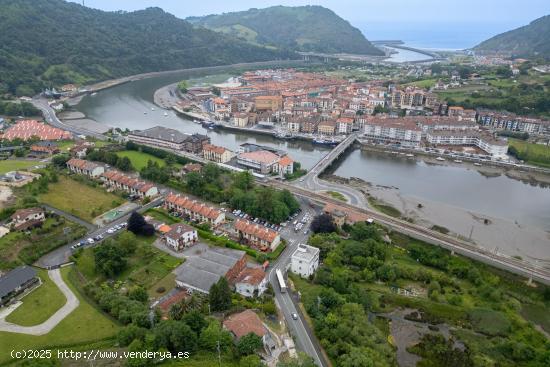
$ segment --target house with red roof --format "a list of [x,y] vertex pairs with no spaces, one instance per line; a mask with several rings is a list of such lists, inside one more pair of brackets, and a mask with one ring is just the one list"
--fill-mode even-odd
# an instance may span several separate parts
[[72,158],[66,163],[69,170],[74,173],[79,174],[85,175],[91,178],[99,177],[101,175],[105,172],[104,166],[93,162],[77,158]]
[[225,220],[225,213],[218,209],[196,200],[190,199],[189,197],[177,194],[170,193],[165,199],[164,206],[166,210],[178,212],[182,215],[187,217],[191,220],[208,223],[215,227],[224,222]]
[[253,268],[247,267],[238,275],[235,281],[235,288],[236,292],[246,297],[254,297],[261,296],[267,289],[267,279],[266,272],[260,268]]
[[100,177],[104,184],[106,186],[116,190],[120,190],[136,196],[142,199],[146,197],[153,197],[158,195],[158,190],[157,186],[149,182],[133,177],[127,175],[117,170],[109,170],[109,171],[102,173]]
[[70,132],[33,120],[20,120],[14,125],[8,128],[1,137],[2,139],[6,140],[21,139],[26,141],[33,137],[37,137],[42,141],[48,140],[52,141],[63,140],[67,140],[73,138]]
[[246,220],[241,219],[237,219],[234,224],[235,234],[239,239],[239,240],[259,249],[263,251],[274,251],[279,245],[281,240],[279,232]]
[[175,251],[181,251],[186,248],[191,246],[198,241],[198,237],[197,230],[190,226],[183,223],[176,223],[171,226],[169,231],[164,234],[162,238],[166,245],[171,248]]

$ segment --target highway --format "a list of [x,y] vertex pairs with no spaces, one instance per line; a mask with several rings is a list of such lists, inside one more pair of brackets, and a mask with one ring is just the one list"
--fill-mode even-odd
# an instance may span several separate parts
[[76,127],[65,123],[59,119],[56,115],[55,110],[49,106],[47,99],[40,97],[34,97],[31,102],[34,106],[42,111],[44,118],[48,124],[58,128],[66,130],[76,135],[83,135],[87,136],[92,137],[99,140],[107,140],[106,136],[102,134],[85,129]]

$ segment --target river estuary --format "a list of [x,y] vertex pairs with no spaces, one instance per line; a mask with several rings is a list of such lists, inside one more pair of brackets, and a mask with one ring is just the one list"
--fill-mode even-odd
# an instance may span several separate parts
[[[415,214],[425,221],[444,225],[452,231],[493,248],[497,247],[507,253],[530,257],[544,261],[550,259],[550,189],[522,182],[503,175],[484,175],[472,166],[447,166],[430,164],[421,160],[409,159],[383,154],[356,150],[349,153],[335,170],[335,174],[342,177],[358,177],[372,184],[374,188],[384,187],[384,191],[379,190],[380,197],[406,213],[416,201],[428,207],[433,203],[434,210]],[[184,79],[205,77],[197,73],[182,72],[177,74],[146,79],[117,86],[83,98],[76,108],[95,121],[114,127],[133,129],[143,129],[158,125],[177,129],[183,132],[209,134],[213,143],[236,150],[241,143],[250,142],[266,145],[285,150],[305,168],[309,168],[325,155],[328,150],[305,141],[282,141],[269,136],[205,129],[200,125],[180,117],[171,111],[164,117],[164,111],[153,104],[153,93],[161,87]],[[490,216],[493,227],[479,224],[479,216]],[[534,233],[532,238],[526,238],[525,244],[520,243],[526,234]],[[519,233],[515,239],[511,239],[512,228]],[[537,250],[526,254],[523,250],[532,247]],[[453,209],[462,213],[462,217],[452,213]],[[504,237],[490,235],[495,230]],[[448,220],[438,221],[440,216],[445,216]]]

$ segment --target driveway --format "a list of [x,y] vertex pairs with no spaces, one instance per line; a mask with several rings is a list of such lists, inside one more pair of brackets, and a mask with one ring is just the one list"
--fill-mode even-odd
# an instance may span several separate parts
[[79,306],[79,300],[70,289],[63,280],[59,269],[57,269],[48,271],[48,275],[53,282],[57,285],[68,301],[47,320],[41,324],[33,326],[25,327],[4,321],[7,314],[6,312],[0,320],[0,331],[18,333],[32,335],[43,335],[48,333],[62,321],[66,317]]

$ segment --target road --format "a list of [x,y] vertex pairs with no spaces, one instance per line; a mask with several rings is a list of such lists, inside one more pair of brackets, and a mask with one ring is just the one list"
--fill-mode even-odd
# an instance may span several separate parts
[[532,264],[513,258],[503,256],[461,240],[408,222],[403,220],[391,217],[384,214],[367,209],[335,199],[325,194],[321,194],[286,183],[273,180],[265,184],[277,187],[283,189],[287,189],[297,196],[308,198],[320,203],[330,203],[366,214],[377,222],[392,229],[428,243],[448,249],[462,255],[482,262],[491,266],[506,270],[513,273],[550,285],[550,271],[541,267],[537,267]]
[[[103,227],[99,228],[95,227],[96,229],[88,232],[86,236],[68,244],[58,248],[41,257],[34,265],[43,268],[51,268],[68,262],[72,253],[71,246],[84,240],[95,237],[101,234],[104,238],[108,238],[117,235],[118,231],[112,234],[106,232],[107,228]],[[138,209],[138,212],[143,212],[162,203],[165,197],[160,197],[143,206]],[[131,213],[129,213],[109,223],[109,228],[127,221]],[[83,247],[92,246],[90,245],[86,245]]]
[[58,128],[66,130],[76,135],[85,135],[100,140],[107,140],[106,136],[102,134],[85,129],[69,125],[60,120],[57,116],[54,109],[49,106],[47,99],[40,97],[34,97],[31,102],[34,106],[42,111],[44,118],[48,124]]
[[[287,241],[287,246],[276,261],[269,266],[268,277],[269,281],[274,291],[277,303],[286,321],[291,334],[295,337],[298,349],[303,351],[314,359],[315,363],[319,366],[324,367],[328,366],[322,354],[320,345],[313,332],[292,298],[289,292],[281,293],[279,285],[276,277],[275,270],[280,269],[284,274],[290,265],[291,256],[296,250],[299,243],[307,243],[309,235],[304,233],[308,228],[310,223],[308,223],[298,232],[294,232],[294,226],[290,220],[289,224],[281,230],[281,237]],[[296,219],[299,220],[308,212],[312,219],[316,214],[315,210],[310,206],[309,200],[300,198],[302,211]],[[294,320],[291,314],[298,314],[298,319]]]
[[41,204],[41,205],[44,209],[48,211],[53,212],[70,220],[71,221],[81,225],[88,229],[89,232],[96,230],[98,227],[95,225],[81,219],[71,214],[51,206],[46,204]]
[[60,269],[48,270],[48,275],[53,282],[55,283],[66,299],[66,303],[49,318],[41,324],[30,326],[22,326],[5,321],[6,312],[3,317],[0,317],[0,331],[7,331],[7,332],[33,335],[37,336],[47,334],[66,317],[79,306],[79,300],[63,280]]

